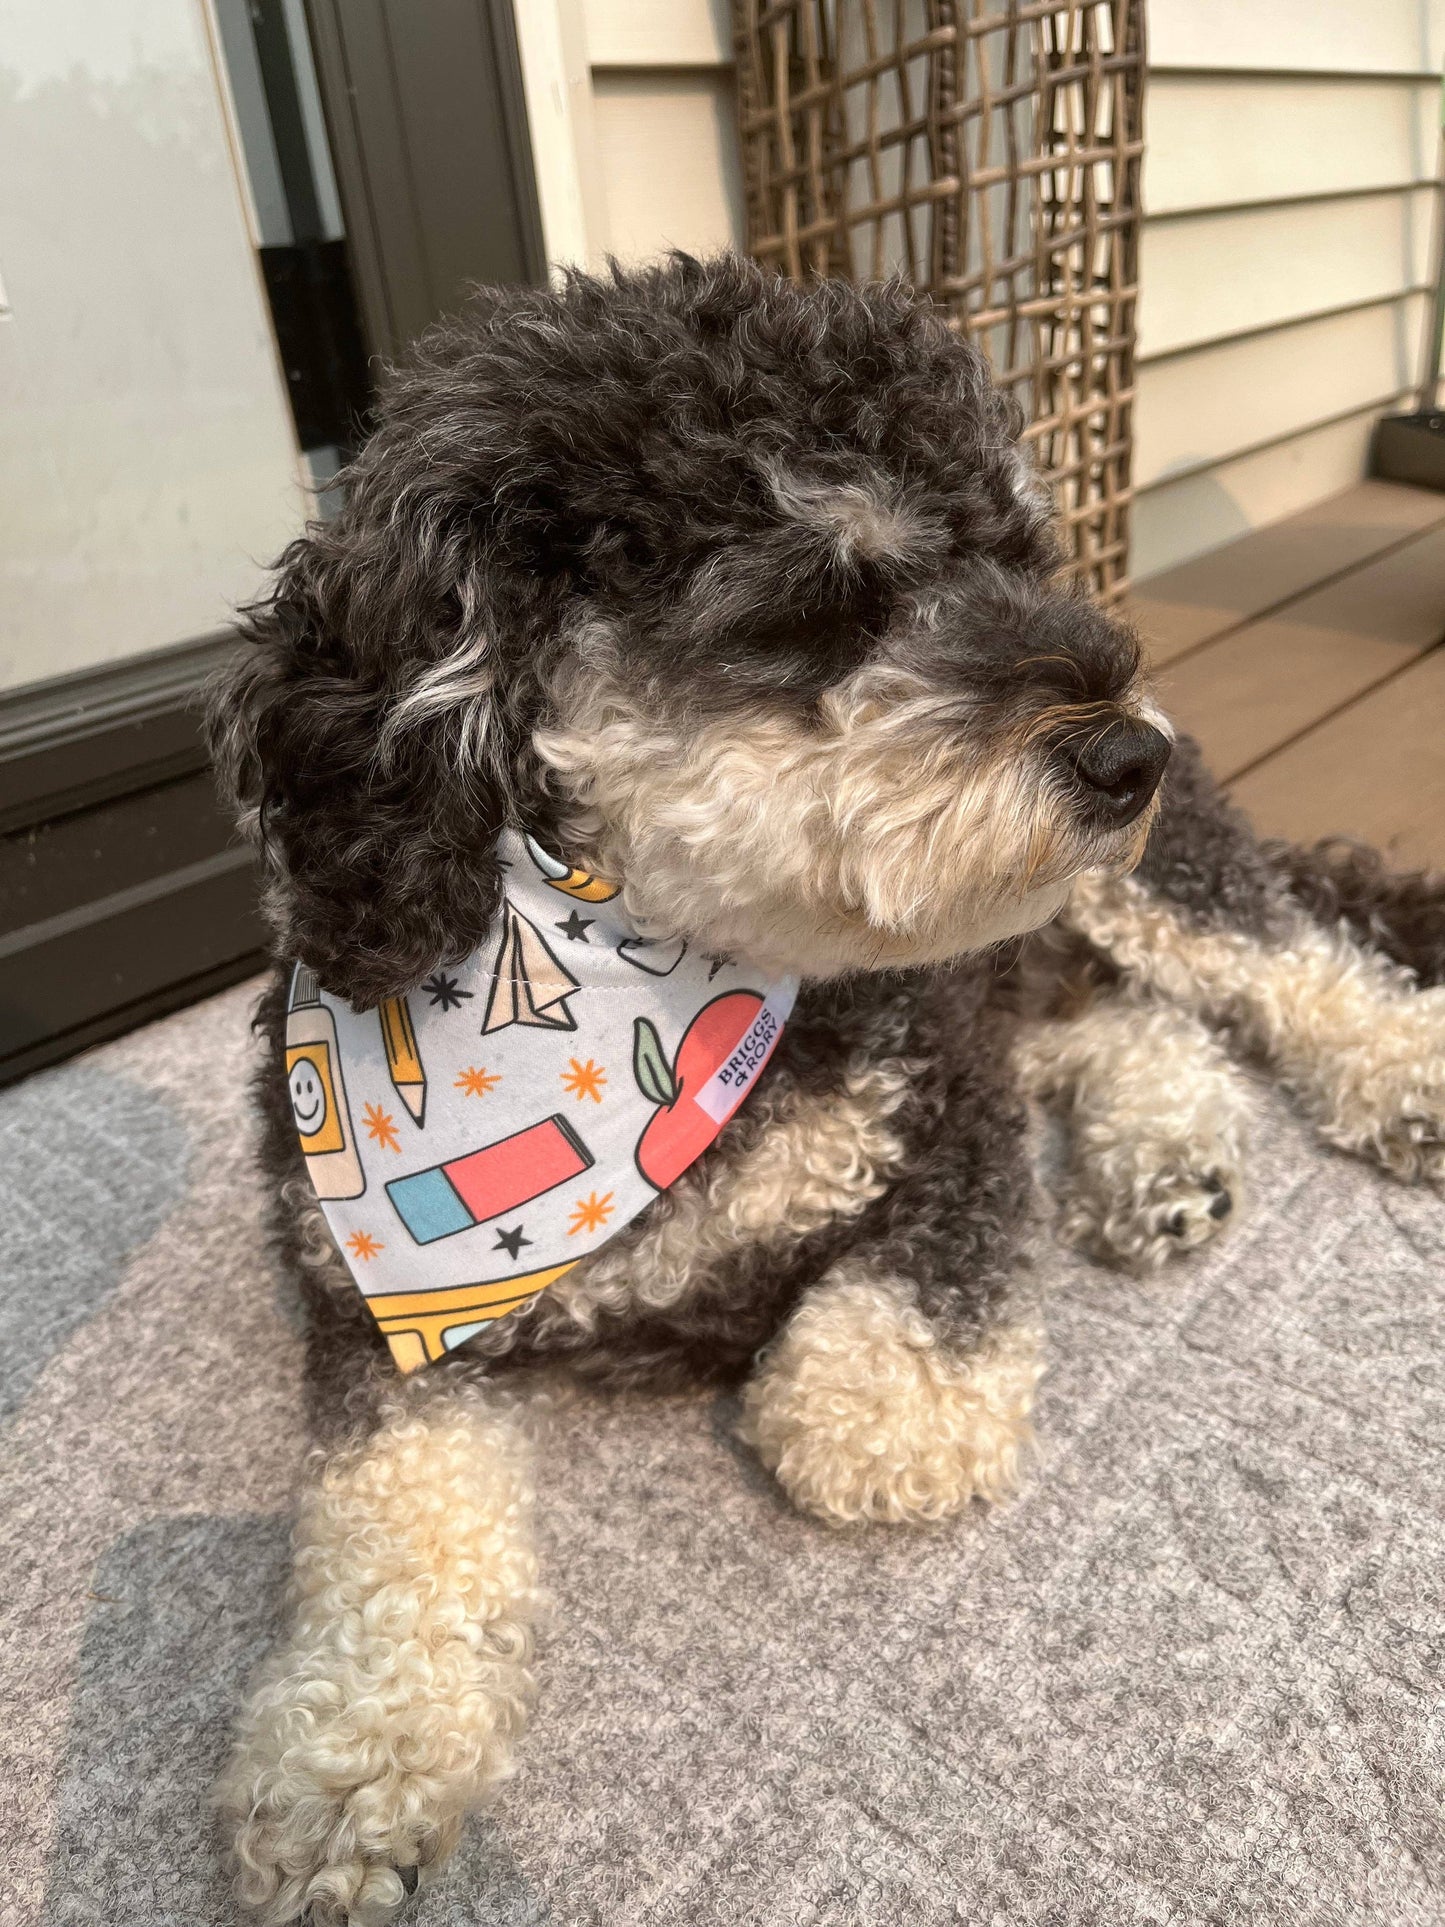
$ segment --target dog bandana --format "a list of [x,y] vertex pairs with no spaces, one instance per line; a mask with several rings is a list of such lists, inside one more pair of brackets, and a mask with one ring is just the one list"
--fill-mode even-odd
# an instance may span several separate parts
[[329,1226],[401,1370],[407,1373],[461,1344],[484,1323],[515,1311],[614,1235],[694,1162],[740,1105],[775,1047],[796,994],[796,980],[769,981],[736,959],[638,935],[622,910],[617,886],[552,858],[530,838],[508,831],[498,844],[506,891],[496,924],[481,947],[459,966],[436,970],[416,991],[361,1013],[324,991],[303,966],[294,970],[287,1022],[286,1073],[300,1147]]

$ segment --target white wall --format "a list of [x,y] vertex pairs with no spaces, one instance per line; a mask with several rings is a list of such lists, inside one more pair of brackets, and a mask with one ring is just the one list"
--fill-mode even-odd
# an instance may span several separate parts
[[[1445,0],[1147,0],[1151,55],[1141,272],[1134,573],[1162,568],[1345,487],[1363,473],[1371,424],[1415,379],[1427,277],[1437,142],[1438,63],[1445,52]],[[643,257],[671,243],[699,249],[742,242],[742,202],[732,122],[728,0],[518,0],[535,130],[552,168],[571,166],[573,223],[548,220],[549,243],[558,258]],[[545,18],[569,56],[549,67],[533,47]],[[567,128],[538,110],[551,82],[568,104]]]
[[265,565],[298,527],[305,511],[295,444],[240,196],[202,0],[0,0],[0,265],[11,310],[0,332],[0,688],[191,638],[221,623],[234,603],[255,591]]

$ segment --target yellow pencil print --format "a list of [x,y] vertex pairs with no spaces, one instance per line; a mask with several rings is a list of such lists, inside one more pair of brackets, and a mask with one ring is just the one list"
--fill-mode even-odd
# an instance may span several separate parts
[[378,1008],[384,1047],[391,1079],[398,1096],[412,1115],[418,1127],[423,1125],[426,1100],[427,1083],[407,1002],[404,997],[384,999]]

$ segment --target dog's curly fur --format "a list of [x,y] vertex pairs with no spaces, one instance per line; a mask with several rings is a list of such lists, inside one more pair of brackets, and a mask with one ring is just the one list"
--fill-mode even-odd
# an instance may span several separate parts
[[1055,1106],[1073,1130],[1061,1227],[1105,1254],[1146,1266],[1213,1235],[1238,1213],[1250,1095],[1225,1046],[1266,1058],[1338,1145],[1374,1155],[1400,1176],[1440,1176],[1445,1135],[1445,992],[1417,990],[1405,967],[1439,979],[1441,891],[1350,858],[1261,846],[1182,742],[1152,802],[1168,743],[1131,632],[1063,583],[1046,505],[980,357],[901,287],[795,289],[734,258],[669,265],[541,291],[481,292],[464,318],[433,331],[392,379],[338,519],[292,545],[213,715],[213,744],[239,813],[264,850],[278,950],[363,1007],[478,945],[500,904],[495,835],[520,823],[621,884],[634,919],[801,973],[801,998],[765,1079],[699,1162],[601,1252],[400,1393],[306,1180],[279,1071],[285,999],[278,981],[259,1017],[273,1048],[261,1091],[278,1248],[308,1300],[311,1416],[332,1458],[300,1520],[295,1626],[254,1693],[222,1789],[244,1892],[270,1922],[385,1919],[508,1767],[526,1696],[535,1581],[527,1545],[526,1404],[503,1392],[500,1367],[558,1358],[607,1382],[720,1380],[742,1385],[743,1431],[795,1501],[827,1521],[935,1519],[1011,1489],[1025,1456],[1041,1344],[1023,1256],[1033,1192],[1025,1145],[1026,1097]]

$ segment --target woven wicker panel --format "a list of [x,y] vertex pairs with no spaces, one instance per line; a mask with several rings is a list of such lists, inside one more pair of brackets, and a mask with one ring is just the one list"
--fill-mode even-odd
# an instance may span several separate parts
[[823,273],[873,279],[898,271],[935,298],[988,355],[1000,383],[1020,404],[1080,568],[1102,597],[1113,600],[1126,588],[1144,64],[1144,0],[832,0],[733,0],[750,252],[797,280]]

